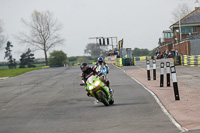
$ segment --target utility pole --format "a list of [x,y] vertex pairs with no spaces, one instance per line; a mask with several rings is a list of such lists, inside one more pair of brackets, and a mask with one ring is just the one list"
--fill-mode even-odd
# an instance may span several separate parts
[[179,39],[180,43],[182,39],[181,30],[181,19],[179,14],[179,28],[180,40]]

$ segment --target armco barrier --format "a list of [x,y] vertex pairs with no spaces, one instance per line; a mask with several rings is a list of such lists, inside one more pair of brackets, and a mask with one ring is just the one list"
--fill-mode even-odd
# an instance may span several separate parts
[[190,56],[185,55],[181,56],[181,65],[183,65],[188,66],[186,65],[193,66],[199,66],[200,64],[200,55],[194,56]]

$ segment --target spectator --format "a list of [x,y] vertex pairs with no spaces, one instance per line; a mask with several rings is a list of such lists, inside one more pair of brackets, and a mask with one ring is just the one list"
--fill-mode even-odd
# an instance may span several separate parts
[[178,56],[178,50],[175,50],[175,56]]
[[171,51],[172,58],[175,54],[175,52],[173,48]]
[[168,56],[168,50],[166,48],[165,54],[165,58],[169,57]]

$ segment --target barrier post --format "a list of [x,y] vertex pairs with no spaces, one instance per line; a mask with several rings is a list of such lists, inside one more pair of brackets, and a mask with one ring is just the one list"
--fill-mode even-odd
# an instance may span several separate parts
[[153,59],[153,80],[156,80],[156,61],[157,60]]
[[164,75],[164,62],[161,62],[160,67],[161,68],[160,75],[160,87],[163,87]]
[[166,62],[166,69],[167,83],[167,87],[170,87],[170,62]]
[[180,100],[179,94],[177,81],[176,74],[175,66],[171,66],[171,71],[173,83],[174,92],[175,98],[175,100]]
[[150,61],[148,60],[146,60],[147,68],[147,76],[148,80],[152,79],[150,77]]

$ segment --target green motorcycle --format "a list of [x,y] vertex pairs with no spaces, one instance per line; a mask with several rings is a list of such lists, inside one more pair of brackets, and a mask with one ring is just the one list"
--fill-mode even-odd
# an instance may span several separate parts
[[98,78],[96,78],[98,77],[93,75],[89,77],[86,82],[87,88],[87,90],[91,93],[94,98],[95,98],[100,102],[101,102],[106,106],[112,105],[114,103],[114,99],[113,96],[111,96],[109,92],[109,88]]

